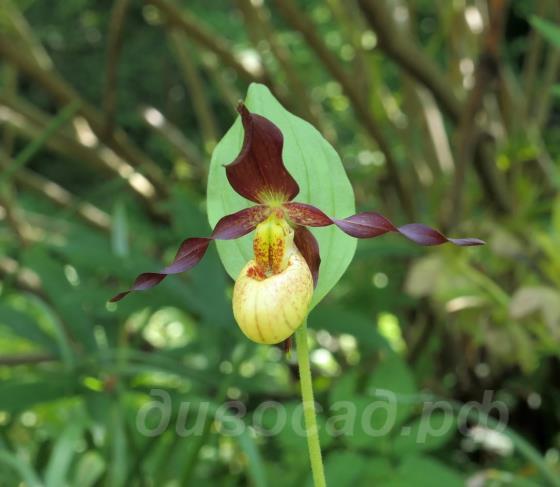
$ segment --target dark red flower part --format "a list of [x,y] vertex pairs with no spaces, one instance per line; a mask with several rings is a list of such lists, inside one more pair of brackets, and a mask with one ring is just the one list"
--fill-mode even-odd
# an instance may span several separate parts
[[250,113],[242,102],[238,107],[244,129],[244,139],[241,152],[233,162],[225,166],[227,177],[233,189],[242,196],[256,203],[280,202],[291,201],[299,192],[299,186],[287,170],[282,160],[283,136],[278,127],[262,116]]
[[213,240],[227,240],[239,238],[252,231],[274,211],[283,213],[294,227],[294,242],[309,266],[315,286],[317,284],[321,259],[317,240],[306,227],[320,227],[335,225],[348,235],[357,238],[373,238],[391,232],[398,233],[417,244],[428,246],[450,243],[460,246],[472,246],[485,244],[482,240],[474,238],[453,239],[447,237],[438,231],[423,224],[413,223],[398,227],[377,212],[365,212],[339,219],[328,216],[321,210],[311,205],[292,201],[299,192],[299,186],[287,170],[282,160],[283,135],[277,126],[263,116],[251,113],[241,102],[238,108],[244,128],[244,138],[241,150],[237,158],[225,168],[228,180],[235,191],[249,200],[260,204],[223,217],[217,224],[209,238],[187,238],[181,245],[172,263],[159,272],[143,273],[137,277],[130,289],[114,296],[110,301],[117,302],[131,292],[145,290],[155,286],[169,275],[187,271],[196,265],[202,259]]
[[347,234],[356,238],[373,238],[389,232],[399,233],[415,243],[425,246],[439,245],[448,242],[460,246],[471,246],[484,245],[484,241],[474,238],[455,239],[446,237],[438,231],[425,225],[415,223],[397,227],[386,218],[378,213],[374,212],[364,212],[341,219],[333,219],[314,206],[300,203],[290,202],[283,205],[289,219],[295,224],[316,227],[322,227],[334,224]]
[[111,298],[109,302],[117,302],[133,291],[142,291],[154,287],[169,275],[184,272],[194,267],[204,256],[210,243],[214,240],[228,240],[240,238],[255,229],[257,225],[268,217],[270,211],[266,206],[257,205],[223,217],[216,225],[210,237],[202,238],[187,238],[180,246],[172,263],[157,273],[141,273],[128,290],[120,293]]
[[312,274],[314,285],[316,287],[319,275],[319,269],[321,261],[318,242],[314,236],[306,227],[297,225],[294,231],[294,243],[304,258]]

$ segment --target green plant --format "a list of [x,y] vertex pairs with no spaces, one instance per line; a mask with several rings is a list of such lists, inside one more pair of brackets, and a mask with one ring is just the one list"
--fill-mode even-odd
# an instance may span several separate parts
[[[342,218],[330,217],[314,205],[315,200],[334,195],[350,202],[354,197],[343,170],[338,180],[335,173],[341,170],[339,159],[333,157],[329,144],[300,120],[287,113],[264,86],[252,84],[246,102],[239,105],[243,130],[243,145],[238,149],[239,136],[233,129],[226,135],[213,159],[214,177],[209,178],[210,220],[218,213],[219,217],[210,238],[188,238],[181,245],[172,263],[161,271],[140,274],[129,289],[114,296],[110,301],[117,302],[133,291],[143,291],[157,285],[169,275],[191,270],[202,259],[211,241],[235,240],[256,230],[253,240],[254,259],[242,254],[241,246],[223,247],[220,255],[229,272],[236,280],[233,296],[233,308],[237,323],[248,338],[260,344],[274,344],[289,340],[292,333],[296,333],[302,394],[311,462],[315,485],[319,487],[325,485],[311,380],[305,320],[310,309],[313,287],[319,288],[312,304],[316,304],[335,285],[351,258],[355,247],[331,234],[323,238],[320,246],[315,237],[306,227],[326,227],[334,225],[353,238],[374,238],[389,232],[396,232],[421,245],[438,245],[449,242],[459,246],[483,245],[483,241],[473,238],[448,238],[436,230],[421,224],[410,224],[397,227],[379,213],[366,212]],[[298,130],[293,125],[304,126],[300,132],[305,141],[298,143],[272,122],[281,118],[288,119],[292,134]],[[230,213],[239,203],[238,199],[228,204],[226,186],[230,187],[229,198],[240,196],[256,204]],[[298,184],[286,167],[284,161],[299,174],[308,174],[303,185]],[[238,152],[238,157],[226,165],[220,164],[220,160]],[[227,180],[215,175],[219,166],[224,167]],[[328,249],[328,257],[320,257],[320,247]],[[259,110],[261,114],[252,113],[248,109]],[[301,194],[302,201],[292,201]]]

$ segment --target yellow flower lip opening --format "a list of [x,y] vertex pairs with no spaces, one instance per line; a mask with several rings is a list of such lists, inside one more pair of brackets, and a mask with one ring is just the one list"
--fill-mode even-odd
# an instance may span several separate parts
[[294,232],[285,219],[282,210],[273,210],[267,219],[257,226],[253,242],[254,258],[241,271],[236,281],[233,296],[233,308],[234,316],[242,331],[249,339],[262,344],[275,344],[286,340],[303,322],[307,314],[313,291],[313,279],[309,267],[294,243]]

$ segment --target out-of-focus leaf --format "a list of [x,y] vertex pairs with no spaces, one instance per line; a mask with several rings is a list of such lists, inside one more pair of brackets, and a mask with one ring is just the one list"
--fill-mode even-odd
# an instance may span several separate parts
[[126,257],[129,253],[129,238],[128,221],[126,208],[122,200],[118,200],[115,204],[113,210],[111,232],[111,240],[113,253],[120,257]]
[[455,415],[452,411],[444,412],[440,411],[425,415],[409,424],[405,425],[397,431],[393,443],[393,451],[398,455],[417,452],[432,451],[444,446],[457,432],[457,425]]
[[[324,462],[326,480],[328,485],[340,487],[354,487],[361,478],[364,470],[368,462],[367,458],[354,452],[334,451],[327,456]],[[307,486],[312,487],[312,483],[308,482]]]
[[38,325],[30,316],[5,305],[0,305],[0,324],[4,325],[11,329],[14,334],[38,345],[47,351],[57,353],[57,346],[55,340],[47,333],[43,330]]
[[43,487],[44,484],[41,481],[38,475],[34,470],[31,465],[9,452],[4,450],[0,450],[0,463],[3,463],[10,467],[17,472],[25,483],[27,487]]
[[[560,197],[556,197],[552,210],[552,227],[554,235],[558,238],[560,238]],[[557,85],[558,89],[560,96],[560,85]]]
[[538,311],[540,311],[546,324],[551,331],[558,333],[560,322],[560,293],[555,289],[543,286],[538,287],[525,287],[516,291],[511,300],[509,309],[511,317],[517,319],[522,319]]
[[67,370],[73,369],[75,358],[74,353],[65,329],[59,317],[55,315],[51,307],[40,298],[30,296],[29,298],[45,318],[49,324],[53,339],[57,344],[60,356]]
[[389,402],[395,401],[397,406],[395,421],[395,426],[403,422],[410,414],[413,408],[413,404],[404,400],[401,396],[415,394],[417,391],[412,373],[403,359],[398,354],[388,354],[375,368],[367,384],[368,388],[367,392],[369,397],[374,397],[377,401],[381,398],[387,397]]
[[390,350],[390,347],[386,340],[379,332],[377,328],[377,324],[375,320],[371,320],[361,314],[339,306],[325,304],[313,310],[308,319],[309,326],[313,329],[323,329],[335,334],[348,334],[352,335],[357,339],[358,347],[362,350]]
[[89,319],[90,315],[84,312],[85,299],[80,286],[74,287],[69,283],[64,273],[62,264],[54,259],[43,249],[35,246],[24,253],[24,262],[37,273],[45,284],[44,288],[50,300],[62,317],[66,326],[70,329],[74,336],[85,349],[94,351],[97,347],[93,332],[93,326]]
[[18,413],[35,405],[40,403],[53,401],[74,395],[78,391],[79,385],[77,376],[67,375],[48,377],[43,377],[41,380],[24,382],[20,379],[14,379],[0,382],[0,410],[12,413]]
[[415,405],[413,402],[404,400],[402,398],[417,392],[412,375],[402,358],[392,352],[385,356],[383,361],[376,366],[367,384],[366,395],[362,396],[356,395],[350,400],[356,413],[353,425],[353,433],[342,436],[344,440],[351,448],[367,449],[389,454],[391,446],[391,435],[398,431],[398,427],[409,417]]
[[389,457],[384,457],[377,455],[378,456],[368,458],[367,465],[363,471],[362,482],[358,484],[360,487],[364,487],[378,485],[383,485],[395,476],[395,467],[390,460]]
[[[252,84],[249,88],[245,104],[253,112],[266,117],[279,127],[284,137],[283,158],[287,168],[300,186],[300,192],[296,200],[317,206],[331,216],[340,218],[352,215],[355,211],[354,194],[339,157],[336,152],[317,130],[306,122],[285,110],[264,85]],[[207,195],[209,220],[212,226],[223,216],[249,206],[249,202],[240,196],[230,187],[223,165],[228,164],[237,157],[243,140],[243,131],[239,118],[214,150],[209,173]],[[319,242],[322,261],[319,280],[315,291],[312,306],[316,305],[338,281],[351,261],[356,248],[356,241],[332,226],[312,230]],[[243,266],[253,257],[250,235],[238,240],[229,242],[217,242],[219,253],[226,270],[235,280]]]
[[40,150],[43,146],[64,124],[70,120],[79,109],[81,105],[81,101],[74,101],[62,109],[50,122],[47,127],[24,148],[15,158],[9,169],[4,171],[0,175],[0,183],[7,179],[20,168],[26,165]]
[[106,468],[105,462],[100,454],[95,451],[87,451],[80,459],[76,467],[76,472],[75,472],[73,485],[84,487],[93,487],[100,479]]
[[45,483],[46,487],[59,487],[68,484],[69,471],[73,463],[73,460],[77,453],[77,445],[82,433],[83,425],[81,421],[77,418],[73,418],[56,442],[50,459],[45,472]]
[[438,279],[444,267],[444,263],[439,255],[432,255],[420,259],[415,262],[411,268],[406,279],[405,288],[406,292],[412,296],[418,298],[430,295],[436,288]]
[[125,427],[123,415],[123,411],[118,403],[115,403],[107,418],[107,423],[111,444],[110,448],[112,460],[108,467],[108,484],[115,487],[120,487],[125,485],[127,480],[126,477],[128,466],[128,453],[127,442],[125,434]]
[[464,487],[464,480],[459,473],[436,460],[428,457],[415,455],[405,457],[399,466],[396,475],[385,484],[388,487],[408,487],[412,486],[417,487]]
[[514,258],[523,253],[523,245],[515,235],[503,228],[498,227],[493,232],[489,241],[489,245],[493,253],[504,258]]
[[351,400],[357,392],[358,370],[357,369],[349,371],[336,380],[335,384],[330,390],[329,398],[331,405],[337,402]]
[[[257,487],[267,487],[267,482],[265,470],[261,456],[253,438],[250,432],[244,422],[236,416],[225,411],[218,405],[213,403],[209,403],[210,411],[217,416],[217,420],[225,420],[229,423],[234,425],[233,427],[237,429],[239,434],[236,434],[235,437],[240,447],[248,459],[248,466],[249,476],[253,484]],[[216,414],[219,410],[223,416]]]
[[[292,402],[283,404],[277,408],[272,407],[264,410],[259,419],[257,424],[270,434],[274,432],[273,436],[278,443],[282,448],[283,454],[288,458],[292,458],[302,456],[307,454],[307,445],[305,439],[305,429],[303,413],[301,402]],[[333,437],[328,433],[325,424],[325,417],[322,415],[318,415],[317,420],[321,444],[323,448],[327,447],[333,441]],[[287,421],[282,419],[285,413]]]
[[530,20],[531,25],[544,37],[557,48],[560,48],[560,27],[552,22],[536,16],[532,16]]

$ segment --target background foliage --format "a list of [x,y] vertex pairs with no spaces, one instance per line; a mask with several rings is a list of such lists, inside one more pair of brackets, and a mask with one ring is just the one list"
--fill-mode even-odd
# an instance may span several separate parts
[[[418,248],[393,235],[360,243],[350,270],[311,315],[315,388],[327,422],[331,403],[347,399],[364,408],[375,389],[393,389],[401,399],[397,426],[387,436],[372,439],[358,429],[353,436],[324,437],[327,475],[331,485],[554,485],[560,475],[559,395],[560,285],[559,111],[560,11],[554,0],[437,0],[342,0],[86,1],[0,0],[0,148],[0,485],[194,485],[309,485],[310,479],[305,443],[290,427],[267,439],[248,428],[240,438],[226,434],[223,417],[205,419],[201,437],[180,436],[171,428],[153,439],[140,435],[135,421],[153,388],[169,391],[175,424],[181,402],[216,408],[226,400],[238,400],[247,406],[246,424],[260,403],[272,399],[295,409],[299,396],[294,360],[275,348],[248,344],[232,320],[231,284],[213,247],[199,267],[184,276],[170,278],[149,293],[132,295],[116,307],[105,300],[128,284],[140,270],[158,269],[185,236],[207,235],[206,181],[212,149],[234,121],[236,104],[253,80],[266,84],[286,108],[316,126],[339,152],[356,193],[358,210],[380,210],[398,224],[414,220],[444,228],[450,234],[479,236],[490,242],[483,249]],[[476,432],[493,425],[490,419],[466,436],[456,431],[418,443],[401,434],[403,424],[417,431],[425,398],[448,398],[456,409],[468,401],[480,401],[487,389],[507,405],[511,418],[500,448]]]

